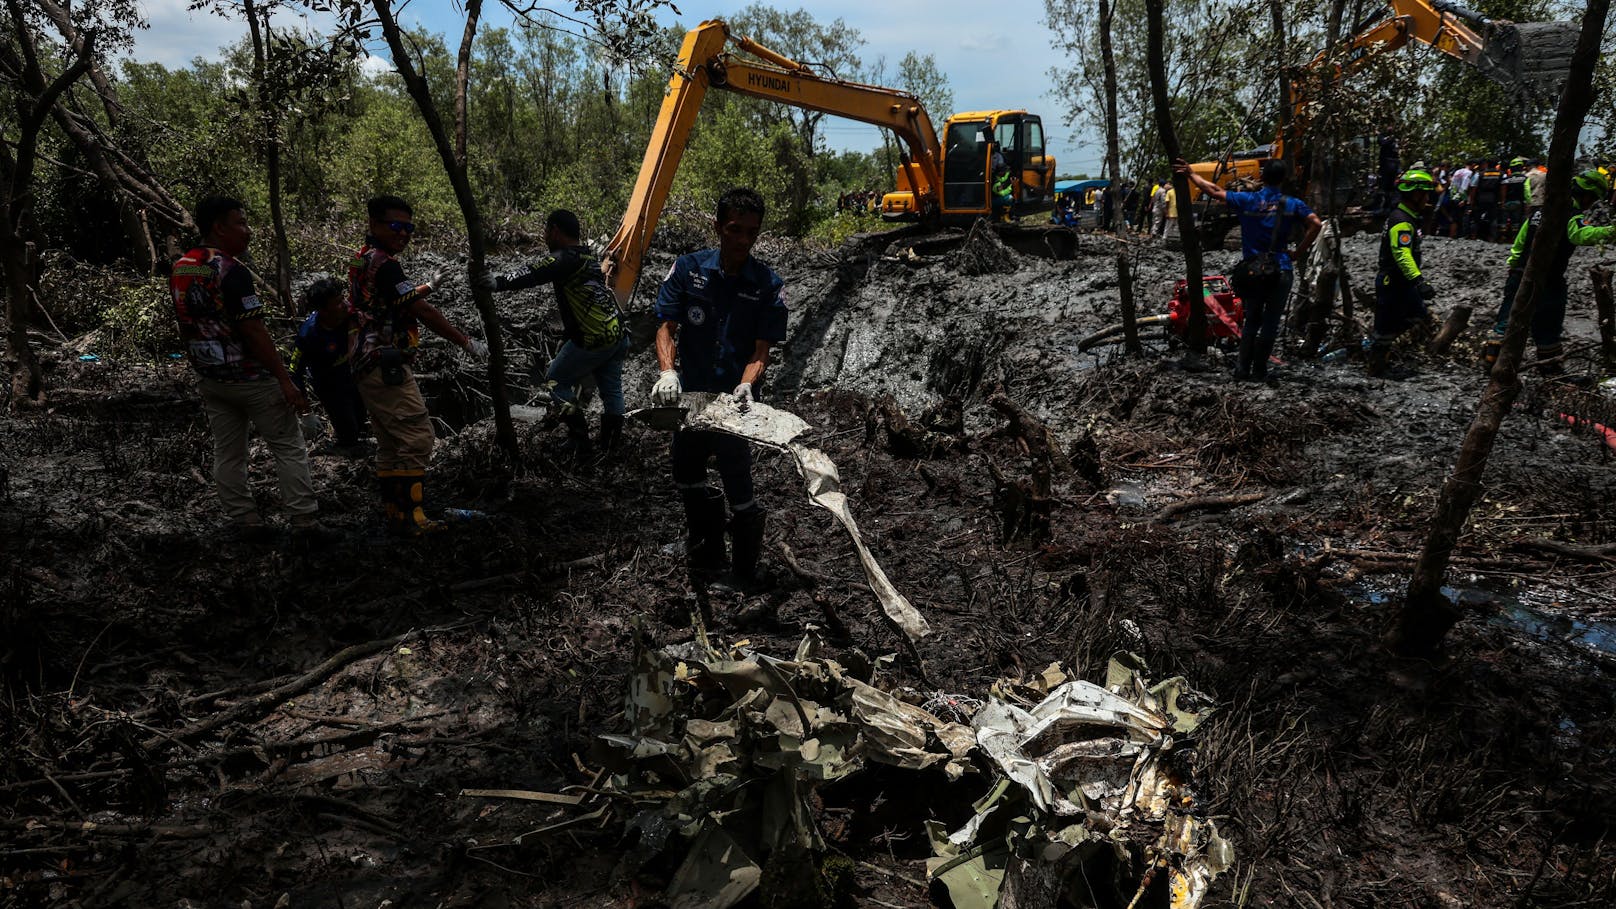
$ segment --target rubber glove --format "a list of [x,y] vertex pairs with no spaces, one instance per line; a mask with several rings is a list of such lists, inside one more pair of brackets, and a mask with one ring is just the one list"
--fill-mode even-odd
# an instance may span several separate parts
[[650,397],[653,404],[661,407],[674,406],[678,404],[682,393],[682,388],[678,374],[675,370],[669,369],[661,371],[658,379],[652,388]]
[[732,393],[738,404],[741,410],[746,410],[753,399],[751,382],[744,382],[735,387]]
[[482,340],[474,338],[469,338],[464,348],[465,352],[476,361],[486,361],[489,356],[489,346]]
[[1436,291],[1422,276],[1417,285],[1417,290],[1422,299],[1429,300],[1436,296]]
[[498,277],[485,269],[480,269],[472,272],[469,279],[471,284],[475,287],[493,292],[500,290]]

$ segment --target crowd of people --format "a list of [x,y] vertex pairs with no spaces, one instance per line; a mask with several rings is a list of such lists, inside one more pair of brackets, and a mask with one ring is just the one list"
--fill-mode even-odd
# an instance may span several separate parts
[[[1543,194],[1546,171],[1523,159],[1515,159],[1508,170],[1499,170],[1493,160],[1479,159],[1480,173],[1466,165],[1449,174],[1441,167],[1438,174],[1420,163],[1393,176],[1380,175],[1389,189],[1380,232],[1373,327],[1367,346],[1367,372],[1371,377],[1405,379],[1411,370],[1390,361],[1397,337],[1430,319],[1429,305],[1439,291],[1422,264],[1422,243],[1428,236],[1458,236],[1467,226],[1478,239],[1489,240],[1495,232],[1512,243],[1504,262],[1506,283],[1482,357],[1485,368],[1496,362],[1531,248],[1543,236],[1556,245],[1549,273],[1544,276],[1530,330],[1540,374],[1561,375],[1567,291],[1566,272],[1576,247],[1616,242],[1616,226],[1594,224],[1589,216],[1593,205],[1612,200],[1612,186],[1606,171],[1596,167],[1581,170],[1571,181],[1571,213],[1564,226],[1544,224]],[[1180,159],[1173,168],[1205,195],[1225,205],[1240,220],[1243,258],[1229,277],[1246,308],[1235,377],[1265,379],[1279,314],[1292,286],[1293,258],[1301,260],[1322,222],[1302,200],[1281,192],[1289,173],[1284,161],[1267,161],[1262,171],[1263,189],[1255,193],[1230,192],[1195,173]],[[1292,236],[1302,237],[1293,255],[1288,250]]]
[[[415,233],[414,210],[403,198],[382,194],[367,203],[367,229],[342,278],[320,278],[308,286],[289,364],[269,332],[251,271],[241,264],[252,235],[243,203],[233,198],[206,197],[194,211],[202,241],[172,265],[170,283],[174,313],[213,437],[214,481],[229,533],[246,539],[270,532],[248,487],[248,431],[255,430],[274,458],[283,503],[292,531],[317,537],[331,533],[319,520],[306,439],[324,431],[307,395],[316,395],[331,426],[336,454],[373,458],[384,528],[395,536],[418,537],[444,528],[424,508],[434,436],[427,405],[412,371],[423,327],[479,360],[490,356],[488,345],[459,328],[430,302],[433,284],[410,279],[401,260]],[[1451,169],[1418,164],[1394,175],[1376,174],[1385,190],[1372,335],[1367,344],[1370,376],[1399,378],[1389,358],[1397,336],[1425,321],[1442,282],[1423,269],[1421,243],[1430,236],[1510,239],[1505,289],[1483,359],[1495,361],[1533,243],[1550,236],[1557,248],[1531,324],[1540,371],[1558,370],[1566,304],[1566,271],[1575,247],[1616,242],[1616,227],[1592,223],[1588,210],[1613,194],[1603,169],[1584,169],[1572,181],[1572,214],[1565,225],[1544,224],[1545,170],[1533,160],[1480,158]],[[773,345],[785,339],[787,306],[781,278],[750,255],[764,217],[764,199],[752,189],[725,192],[714,214],[717,247],[679,258],[661,285],[655,306],[657,379],[649,398],[655,407],[677,407],[684,392],[722,393],[748,407],[760,387]],[[574,213],[555,209],[545,221],[546,256],[513,274],[469,273],[469,284],[491,294],[552,285],[565,341],[546,370],[546,386],[572,455],[581,461],[619,445],[626,414],[621,372],[631,348],[624,319]],[[1201,177],[1182,159],[1172,165],[1197,191],[1239,219],[1243,257],[1228,277],[1245,306],[1234,377],[1264,381],[1295,273],[1322,223],[1305,201],[1283,191],[1292,176],[1285,161],[1267,161],[1255,191],[1232,191]],[[713,578],[728,568],[735,584],[755,583],[765,515],[752,488],[750,447],[742,439],[682,430],[671,440],[671,478],[684,505],[691,572]],[[1166,178],[1152,183],[1148,196],[1132,181],[1100,189],[1093,202],[1100,228],[1173,235],[1177,192]],[[579,382],[592,377],[603,406],[599,432],[593,436],[576,394]],[[841,211],[878,203],[878,193],[846,193]],[[1077,201],[1058,202],[1055,219],[1073,219]],[[723,489],[707,484],[710,462],[716,462]]]
[[[383,527],[391,536],[417,538],[445,528],[426,513],[427,472],[435,440],[428,409],[413,372],[423,326],[479,361],[491,355],[486,343],[465,333],[430,302],[434,284],[410,279],[402,259],[417,229],[411,205],[399,196],[382,195],[368,201],[366,235],[347,265],[346,279],[318,278],[303,293],[306,318],[295,333],[291,363],[284,362],[268,327],[251,270],[242,263],[253,235],[244,204],[235,198],[208,196],[194,210],[201,241],[170,267],[170,289],[175,317],[213,439],[213,477],[229,537],[258,541],[275,533],[260,512],[248,482],[248,432],[254,430],[274,457],[284,510],[294,536],[314,541],[336,536],[319,518],[306,438],[323,429],[306,393],[313,390],[332,425],[337,453],[373,457]],[[751,254],[766,212],[762,196],[740,187],[720,197],[715,214],[716,247],[678,258],[662,284],[652,313],[659,323],[654,350],[660,373],[648,397],[656,407],[678,407],[685,392],[729,394],[744,410],[761,389],[772,346],[786,338],[784,282]],[[495,294],[551,284],[562,323],[564,342],[546,371],[546,387],[577,459],[618,446],[626,414],[621,372],[630,347],[626,325],[595,254],[583,245],[578,217],[557,209],[545,219],[546,256],[511,275],[472,270],[469,284]],[[742,439],[710,432],[679,430],[671,443],[671,481],[684,503],[688,560],[693,574],[747,588],[758,585],[765,512],[752,487],[750,446]],[[592,376],[602,402],[600,431],[593,439],[576,395],[579,381]],[[715,461],[723,489],[708,485],[708,466]],[[374,452],[363,438],[366,427],[374,437]]]
[[838,216],[848,214],[859,216],[874,215],[879,215],[881,210],[882,193],[873,189],[865,189],[838,193],[835,211]]

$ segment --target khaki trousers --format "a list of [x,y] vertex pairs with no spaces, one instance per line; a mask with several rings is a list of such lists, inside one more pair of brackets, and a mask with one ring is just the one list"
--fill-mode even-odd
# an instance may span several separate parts
[[214,481],[225,513],[232,522],[253,523],[261,520],[248,482],[248,427],[255,429],[274,458],[284,508],[292,516],[314,515],[318,509],[308,464],[306,445],[296,413],[287,403],[274,379],[240,382],[221,382],[204,378],[198,383],[214,443]]
[[377,444],[375,464],[377,472],[403,470],[418,472],[426,469],[433,449],[434,437],[427,408],[415,381],[412,370],[405,368],[405,382],[399,385],[388,385],[383,381],[380,369],[373,369],[356,379],[357,388],[368,413]]

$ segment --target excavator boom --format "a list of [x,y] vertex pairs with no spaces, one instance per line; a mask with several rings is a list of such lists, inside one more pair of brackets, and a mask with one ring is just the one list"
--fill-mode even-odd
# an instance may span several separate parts
[[[642,259],[666,202],[678,166],[708,88],[717,88],[865,122],[892,130],[909,148],[902,165],[924,212],[935,211],[942,182],[942,159],[934,126],[918,98],[898,90],[844,81],[819,75],[803,65],[743,37],[733,39],[722,20],[709,20],[687,33],[622,222],[603,259],[608,281],[620,301],[627,301],[640,274]],[[724,52],[730,42],[763,62],[740,59]]]

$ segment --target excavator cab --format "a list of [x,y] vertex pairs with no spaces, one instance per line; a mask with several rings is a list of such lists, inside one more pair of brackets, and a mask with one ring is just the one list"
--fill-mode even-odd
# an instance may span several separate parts
[[[996,149],[1015,178],[1014,215],[1052,209],[1055,159],[1048,154],[1040,116],[1018,110],[957,113],[946,120],[942,132],[942,191],[939,199],[941,220],[946,224],[967,224],[979,217],[991,217],[991,184],[994,178],[993,157]],[[906,168],[898,169],[895,191],[882,197],[882,218],[888,221],[915,221],[920,217]]]

